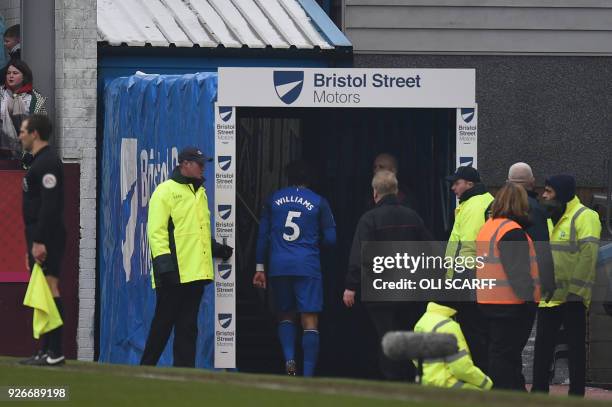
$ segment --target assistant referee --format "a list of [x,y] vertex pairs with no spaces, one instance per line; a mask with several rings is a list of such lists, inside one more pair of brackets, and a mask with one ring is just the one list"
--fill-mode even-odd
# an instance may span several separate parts
[[[62,163],[54,149],[48,144],[52,126],[48,116],[35,114],[24,119],[21,125],[19,136],[23,149],[33,155],[33,160],[23,180],[23,217],[27,245],[26,266],[31,271],[35,263],[40,264],[49,286],[61,317],[63,318],[63,308],[59,288],[59,278],[65,245],[66,234],[63,215],[64,207],[64,177]],[[62,349],[62,326],[42,335],[42,348],[32,357],[21,362],[21,364],[54,366],[64,364],[65,360]]]

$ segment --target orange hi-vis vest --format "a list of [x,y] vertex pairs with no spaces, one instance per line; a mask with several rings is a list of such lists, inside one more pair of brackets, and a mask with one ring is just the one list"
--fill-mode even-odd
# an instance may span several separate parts
[[[477,268],[476,277],[481,280],[484,279],[491,279],[495,282],[493,287],[488,287],[482,284],[477,291],[477,302],[485,304],[523,304],[525,301],[516,295],[509,282],[508,277],[502,265],[498,244],[502,237],[508,232],[515,229],[522,229],[520,225],[514,221],[506,218],[497,218],[488,220],[481,229],[477,238],[477,256],[482,257],[484,265],[480,268]],[[540,285],[539,274],[535,250],[533,242],[527,234],[530,259],[530,274],[534,284],[533,301],[538,302],[540,299]]]

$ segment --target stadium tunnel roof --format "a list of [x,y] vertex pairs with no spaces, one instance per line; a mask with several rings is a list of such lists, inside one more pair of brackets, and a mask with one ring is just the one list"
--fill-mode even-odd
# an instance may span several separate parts
[[242,48],[261,49],[265,48],[284,49],[290,48],[331,50],[341,48],[352,48],[352,44],[327,16],[314,0],[97,0],[97,13],[98,42],[114,46],[142,47],[146,46],[163,47]]

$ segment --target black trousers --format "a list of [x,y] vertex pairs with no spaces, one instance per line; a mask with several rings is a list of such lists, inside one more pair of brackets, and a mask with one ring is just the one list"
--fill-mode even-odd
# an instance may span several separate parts
[[173,328],[175,333],[173,348],[174,366],[181,367],[195,367],[195,359],[197,332],[197,317],[205,283],[201,280],[183,284],[156,288],[156,294],[157,300],[155,312],[146,344],[141,360],[141,365],[156,365],[166,345]]
[[375,327],[378,339],[379,368],[384,378],[388,380],[405,381],[409,381],[413,382],[415,380],[416,370],[412,363],[404,361],[395,361],[386,357],[382,351],[381,342],[383,337],[387,332],[394,331],[408,331],[413,330],[414,326],[425,310],[425,305],[420,302],[389,302],[385,303],[364,303],[365,306]]
[[533,377],[533,386],[532,391],[539,392],[549,392],[550,369],[553,359],[554,351],[562,324],[566,333],[569,351],[568,355],[570,384],[569,389],[569,395],[585,396],[586,358],[586,309],[582,302],[568,302],[556,307],[544,308],[538,308]]
[[458,311],[456,319],[460,326],[465,338],[471,354],[474,365],[478,367],[486,374],[488,374],[488,334],[487,319],[483,314],[477,303],[473,302],[459,302],[452,305]]
[[522,373],[522,352],[529,338],[535,318],[537,304],[531,303],[512,305],[479,305],[487,319],[488,325],[488,374],[492,379],[494,388],[502,389],[526,391],[524,377]]

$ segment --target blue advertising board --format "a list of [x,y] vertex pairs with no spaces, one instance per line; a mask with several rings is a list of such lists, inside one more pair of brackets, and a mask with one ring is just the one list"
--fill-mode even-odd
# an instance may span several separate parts
[[[195,145],[208,156],[214,156],[214,105],[217,95],[217,73],[198,73],[181,75],[136,75],[115,79],[106,86],[104,93],[104,129],[101,164],[101,183],[99,235],[100,336],[99,357],[100,362],[138,364],[144,348],[155,306],[155,293],[151,285],[151,257],[146,232],[148,202],[156,186],[167,179],[178,162],[178,151],[187,146]],[[199,313],[196,367],[213,367],[214,319],[214,287],[210,283],[205,290]],[[214,214],[214,168],[210,164],[205,171],[205,186],[211,214]],[[172,338],[159,361],[160,365],[172,365]]]

